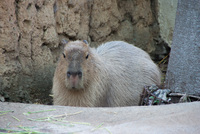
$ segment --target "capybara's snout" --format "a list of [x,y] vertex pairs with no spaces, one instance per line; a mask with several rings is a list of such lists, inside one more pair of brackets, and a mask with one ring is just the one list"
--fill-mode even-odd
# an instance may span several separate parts
[[82,76],[82,71],[72,71],[68,70],[66,76],[67,74],[67,78],[79,76],[77,77],[81,78]]
[[82,71],[78,70],[76,71],[72,70],[74,71],[68,70],[66,74],[67,77],[66,82],[66,86],[70,89],[79,89],[83,88],[82,85]]

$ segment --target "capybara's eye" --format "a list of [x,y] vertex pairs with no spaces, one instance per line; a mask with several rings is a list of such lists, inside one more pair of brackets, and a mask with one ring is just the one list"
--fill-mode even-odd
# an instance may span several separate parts
[[89,55],[90,54],[87,54],[86,59],[88,59]]
[[67,75],[68,79],[71,75],[71,74],[68,70]]
[[77,73],[79,77],[82,77],[82,72],[80,71]]
[[66,55],[63,53],[62,53],[64,58],[66,58]]

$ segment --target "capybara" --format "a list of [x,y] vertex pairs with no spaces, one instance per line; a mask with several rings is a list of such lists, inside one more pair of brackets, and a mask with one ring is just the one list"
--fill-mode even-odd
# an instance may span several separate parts
[[54,76],[53,83],[53,101],[54,105],[76,106],[85,107],[105,107],[128,106],[139,105],[140,96],[142,92],[145,85],[151,85],[153,84],[160,85],[161,80],[161,76],[160,71],[156,64],[152,61],[149,55],[143,50],[125,42],[121,41],[114,41],[108,42],[100,46],[96,49],[89,47],[87,41],[81,41],[71,41],[67,43],[61,56],[60,57]]

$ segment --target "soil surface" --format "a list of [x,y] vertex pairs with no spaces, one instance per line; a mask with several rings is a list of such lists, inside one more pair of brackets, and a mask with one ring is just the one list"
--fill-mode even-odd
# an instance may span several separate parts
[[193,133],[191,134],[199,133],[200,129],[200,118],[199,114],[200,108],[200,102],[184,103],[148,107],[146,106],[141,107],[135,106],[136,107],[98,108],[83,108],[79,107],[57,106],[38,105],[32,104],[13,103],[3,102],[5,103],[0,102],[0,132],[6,133],[7,132],[26,132],[49,133],[92,133],[99,134],[105,133],[105,134],[138,133],[142,134],[157,133],[167,134],[188,133]]

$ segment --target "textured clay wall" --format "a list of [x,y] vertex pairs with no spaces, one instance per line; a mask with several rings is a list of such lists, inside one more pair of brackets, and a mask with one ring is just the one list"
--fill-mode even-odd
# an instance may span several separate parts
[[0,0],[0,81],[0,101],[13,101],[35,103],[35,102],[44,103],[49,103],[51,98],[49,95],[51,91],[52,81],[53,75],[58,58],[59,55],[63,47],[60,42],[63,39],[71,40],[82,39],[80,40],[86,39],[92,46],[96,46],[104,42],[112,40],[123,40],[138,46],[150,53],[156,53],[155,49],[162,40],[159,36],[159,28],[157,20],[157,1],[147,0],[142,1],[140,0]]

